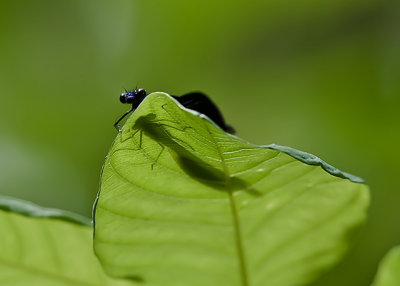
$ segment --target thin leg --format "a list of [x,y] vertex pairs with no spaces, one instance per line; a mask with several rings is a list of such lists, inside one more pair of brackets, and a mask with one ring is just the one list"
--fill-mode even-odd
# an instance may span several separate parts
[[151,165],[151,169],[152,171],[155,164],[156,164],[161,155],[165,148],[162,144],[158,143],[160,145],[161,149],[161,150],[158,155],[154,160],[152,164]]
[[143,148],[142,147],[143,134],[143,130],[140,130],[139,137],[139,149]]
[[[173,136],[164,128],[164,132],[171,140],[175,141],[179,141],[185,143],[184,145],[180,144],[180,145],[188,147],[194,151],[193,147],[192,147],[183,140],[175,137]],[[187,129],[194,128],[190,126],[182,127],[182,129],[170,125],[159,123],[159,126],[163,126],[177,130],[183,132]]]
[[[164,126],[177,130],[184,132],[186,129],[190,129],[194,127],[188,126],[187,126],[180,128],[174,126],[161,123],[158,123],[159,126]],[[174,123],[177,123],[175,122],[171,121]],[[161,122],[160,120],[159,122]]]
[[140,132],[138,131],[143,132],[138,129],[135,130],[135,131],[128,136],[125,137],[121,136],[121,142],[125,142],[125,141],[134,137],[136,133]]
[[135,110],[136,109],[132,107],[131,109],[126,112],[115,122],[113,126],[119,131],[121,131],[122,127],[119,125],[118,124],[121,120],[127,116],[127,115]]
[[[160,107],[172,118],[175,119],[168,111],[168,110],[163,107],[167,105],[168,104],[165,104]],[[181,125],[180,122],[180,120],[171,121],[173,120],[170,121],[178,124]],[[193,128],[189,126],[186,126],[185,128],[184,126],[182,131],[184,131],[188,128]],[[167,121],[169,120],[165,120],[163,121]]]

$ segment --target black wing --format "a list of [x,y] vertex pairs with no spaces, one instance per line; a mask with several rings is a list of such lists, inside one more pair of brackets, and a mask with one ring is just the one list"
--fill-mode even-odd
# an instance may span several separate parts
[[185,94],[181,96],[172,96],[180,103],[187,108],[191,109],[206,115],[225,131],[233,134],[236,131],[232,127],[226,124],[224,119],[221,113],[216,105],[204,94],[200,92],[190,92],[192,93]]

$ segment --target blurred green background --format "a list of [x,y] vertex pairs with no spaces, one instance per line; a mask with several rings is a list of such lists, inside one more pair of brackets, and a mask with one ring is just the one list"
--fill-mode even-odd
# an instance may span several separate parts
[[313,286],[352,285],[369,285],[380,259],[391,246],[400,243],[400,192],[398,184],[400,155],[398,150],[400,140],[400,1],[356,0],[314,1],[217,1],[205,0],[179,1],[77,0],[53,1],[49,0],[27,1],[0,1],[0,193],[32,201],[45,206],[67,209],[89,216],[98,187],[99,174],[105,155],[117,132],[111,125],[128,107],[119,103],[119,94],[126,88],[144,87],[148,92],[163,91],[177,95],[198,89],[209,94],[222,110],[228,122],[236,128],[239,136],[254,143],[286,145],[315,154],[336,167],[364,178],[371,187],[372,201],[367,225],[360,234],[357,245],[335,269],[319,279]]

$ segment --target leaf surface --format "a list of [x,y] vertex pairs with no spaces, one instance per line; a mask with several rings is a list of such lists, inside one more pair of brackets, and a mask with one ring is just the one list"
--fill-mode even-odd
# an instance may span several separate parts
[[203,115],[191,110],[187,110],[166,94],[155,92],[146,98],[126,123],[112,145],[103,167],[100,190],[95,210],[95,251],[107,272],[118,277],[140,277],[143,281],[159,285],[228,286],[301,285],[310,281],[338,261],[348,247],[348,237],[351,231],[364,221],[369,198],[368,188],[357,177],[341,172],[313,155],[278,145],[256,146],[224,132]]
[[382,260],[379,266],[378,271],[372,286],[396,286],[400,285],[400,245],[390,250]]
[[106,275],[93,252],[92,241],[92,228],[89,220],[72,213],[58,210],[39,207],[31,203],[5,197],[0,197],[0,285],[15,286],[69,286],[132,286],[134,282],[118,279],[112,279]]

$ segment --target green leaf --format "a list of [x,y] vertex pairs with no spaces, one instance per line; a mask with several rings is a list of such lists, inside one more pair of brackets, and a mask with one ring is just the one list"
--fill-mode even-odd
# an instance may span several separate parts
[[95,208],[95,229],[94,244],[96,253],[107,272],[118,277],[139,277],[144,281],[157,285],[228,286],[300,285],[310,281],[337,261],[347,249],[350,232],[364,221],[369,200],[368,186],[360,183],[361,179],[341,172],[312,155],[289,148],[275,145],[257,146],[225,133],[203,115],[184,108],[168,95],[161,93],[153,93],[146,98],[126,123],[114,142],[103,167],[100,190]]
[[400,245],[390,250],[385,256],[382,260],[379,266],[378,271],[372,286],[396,286],[400,285]]
[[38,207],[31,203],[4,197],[0,197],[0,285],[15,286],[36,286],[65,286],[69,285],[77,286],[81,285],[90,286],[106,285],[125,286],[134,285],[133,282],[107,277],[93,252],[92,243],[92,227],[85,225],[90,224],[89,220],[68,212]]

